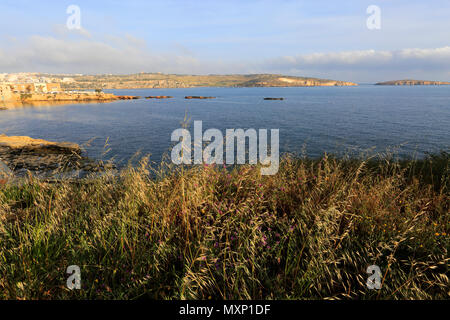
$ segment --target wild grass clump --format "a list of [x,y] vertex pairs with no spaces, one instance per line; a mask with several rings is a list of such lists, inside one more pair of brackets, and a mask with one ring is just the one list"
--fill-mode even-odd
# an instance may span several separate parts
[[[119,175],[107,175],[71,182],[48,183],[31,177],[19,184],[6,184],[0,188],[0,299],[7,299],[322,299],[446,299],[450,298],[449,273],[450,216],[449,211],[449,154],[443,153],[423,160],[404,161],[335,159],[327,156],[317,160],[299,159],[287,156],[281,161],[279,173],[272,176],[261,176],[259,167],[246,165],[229,168],[214,166],[198,166],[186,168],[168,166],[152,174],[145,158],[139,167],[123,169]],[[367,267],[374,264],[380,267],[382,274],[382,290],[370,290],[366,287]],[[66,286],[68,265],[78,265],[81,269],[81,290],[69,290]]]

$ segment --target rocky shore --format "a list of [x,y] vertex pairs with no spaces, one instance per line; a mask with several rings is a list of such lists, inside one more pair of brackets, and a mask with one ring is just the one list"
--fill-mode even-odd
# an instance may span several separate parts
[[99,92],[101,93],[91,92],[60,92],[62,93],[46,94],[35,93],[31,94],[17,94],[16,100],[25,101],[60,101],[110,101],[119,99],[120,98],[111,93],[107,93]]
[[23,176],[30,172],[39,176],[51,177],[57,174],[66,174],[71,173],[79,175],[85,175],[90,172],[98,172],[113,167],[110,165],[105,165],[90,159],[84,156],[81,148],[78,144],[67,142],[53,142],[40,139],[35,139],[25,136],[12,136],[0,135],[0,179],[4,179],[12,176]]
[[138,96],[122,95],[120,95],[115,97],[119,100],[134,100],[139,99],[142,97]]
[[216,97],[208,96],[185,96],[185,99],[213,99]]
[[22,106],[57,105],[62,104],[80,103],[95,102],[99,103],[110,102],[118,100],[132,100],[139,99],[142,97],[127,95],[116,95],[111,93],[95,92],[62,92],[58,93],[49,94],[33,93],[29,94],[25,93],[17,93],[11,94],[6,97],[0,97],[1,105],[0,106],[0,110],[4,110]]

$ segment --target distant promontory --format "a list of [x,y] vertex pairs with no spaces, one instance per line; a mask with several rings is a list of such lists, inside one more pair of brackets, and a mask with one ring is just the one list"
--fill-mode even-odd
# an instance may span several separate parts
[[376,85],[389,85],[393,86],[408,85],[450,85],[450,82],[434,81],[420,80],[416,80],[406,79],[404,80],[397,80],[382,82],[376,83]]
[[[82,90],[91,88],[112,89],[159,88],[184,88],[207,87],[303,87],[326,86],[357,86],[357,84],[352,82],[305,77],[288,76],[276,74],[257,74],[203,75],[161,74],[163,73],[136,73],[138,74],[118,75],[111,74],[103,75],[71,75],[70,80],[62,83],[62,87],[67,90]],[[63,77],[59,75],[50,75],[48,76],[54,78]]]

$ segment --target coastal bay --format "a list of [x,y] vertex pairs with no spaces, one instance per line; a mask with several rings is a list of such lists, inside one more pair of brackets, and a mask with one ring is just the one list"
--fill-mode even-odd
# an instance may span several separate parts
[[[139,150],[144,154],[151,154],[153,161],[159,161],[171,148],[170,136],[172,131],[178,128],[186,113],[193,120],[202,120],[205,128],[216,128],[222,131],[228,128],[280,128],[280,152],[305,153],[311,157],[320,157],[324,152],[342,154],[348,153],[359,154],[368,150],[375,152],[384,152],[389,148],[404,157],[421,157],[427,152],[437,152],[448,149],[450,138],[450,126],[450,112],[448,104],[450,97],[450,86],[383,86],[361,85],[350,87],[320,87],[258,88],[199,88],[104,90],[117,96],[174,96],[170,99],[115,100],[111,103],[71,103],[58,108],[45,106],[21,108],[0,111],[0,132],[9,135],[23,135],[53,141],[70,141],[82,145],[94,139],[85,150],[92,159],[113,159],[122,167]],[[185,99],[186,96],[215,96],[215,99]],[[279,101],[265,101],[263,97],[285,97]],[[105,148],[110,151],[104,156]]]

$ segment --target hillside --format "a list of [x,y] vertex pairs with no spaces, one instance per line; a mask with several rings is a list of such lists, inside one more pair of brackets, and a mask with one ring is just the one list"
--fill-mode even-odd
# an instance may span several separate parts
[[421,80],[416,80],[407,79],[403,80],[397,80],[382,82],[376,83],[376,85],[450,85],[450,82],[433,81]]
[[[354,86],[358,84],[349,82],[323,79],[266,74],[242,75],[183,75],[171,74],[149,73],[138,73],[140,74],[120,75],[75,75],[71,76],[72,82],[62,82],[61,86],[67,90],[90,89],[94,88],[105,89],[157,88],[178,88],[201,87],[287,87],[320,86]],[[52,75],[55,78],[64,76]]]

